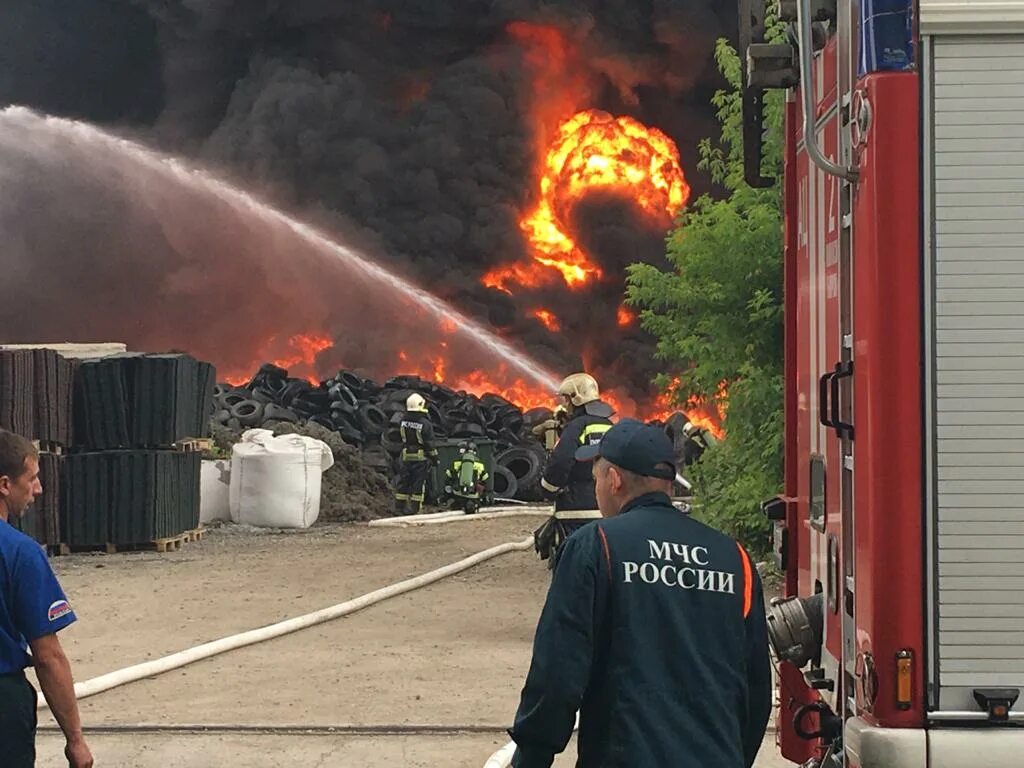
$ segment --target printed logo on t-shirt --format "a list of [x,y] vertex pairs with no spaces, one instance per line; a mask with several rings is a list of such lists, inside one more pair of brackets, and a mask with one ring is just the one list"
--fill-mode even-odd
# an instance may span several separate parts
[[71,613],[72,609],[68,602],[65,600],[59,600],[54,602],[49,606],[48,613],[48,618],[50,622],[56,621],[58,619]]

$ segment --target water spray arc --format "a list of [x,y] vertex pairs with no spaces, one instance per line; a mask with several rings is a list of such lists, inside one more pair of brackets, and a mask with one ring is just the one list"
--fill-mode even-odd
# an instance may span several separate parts
[[348,247],[337,242],[316,227],[290,216],[252,195],[181,161],[83,122],[44,115],[23,107],[13,106],[0,111],[0,149],[7,142],[15,142],[20,132],[46,132],[56,138],[118,153],[168,181],[172,181],[188,189],[212,195],[235,210],[251,213],[263,222],[277,225],[289,231],[314,250],[332,258],[381,286],[389,288],[412,302],[438,321],[454,328],[456,333],[499,358],[523,376],[552,392],[557,385],[557,379],[537,363],[436,296],[398,276]]

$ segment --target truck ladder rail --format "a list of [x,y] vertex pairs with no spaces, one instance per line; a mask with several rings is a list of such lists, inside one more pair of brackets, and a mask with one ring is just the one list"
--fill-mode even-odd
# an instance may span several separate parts
[[857,180],[858,174],[855,169],[842,167],[825,157],[818,144],[815,126],[816,111],[813,82],[813,45],[810,0],[797,0],[798,30],[798,54],[799,60],[803,118],[802,129],[804,144],[809,158],[819,169],[828,174],[853,182]]

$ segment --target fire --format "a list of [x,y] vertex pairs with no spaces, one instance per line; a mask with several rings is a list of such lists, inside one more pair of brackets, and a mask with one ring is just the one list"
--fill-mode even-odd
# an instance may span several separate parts
[[299,334],[291,337],[288,342],[290,347],[296,350],[298,356],[288,357],[274,363],[286,369],[300,363],[313,364],[317,354],[333,346],[333,342],[326,337],[310,334]]
[[549,281],[550,275],[541,273],[532,265],[511,264],[501,267],[495,268],[484,275],[481,279],[482,284],[488,287],[495,288],[511,295],[512,291],[509,287],[510,283],[533,288],[538,287]]
[[560,331],[561,327],[560,322],[554,314],[548,310],[544,309],[538,309],[533,311],[533,316],[541,321],[549,331],[556,332]]
[[620,327],[624,327],[633,323],[636,318],[635,312],[634,312],[624,305],[620,305],[617,312],[617,322]]
[[446,368],[446,364],[443,357],[438,357],[432,361],[434,366],[433,379],[436,383],[443,383],[445,380]]
[[[422,364],[417,364],[405,350],[398,350],[396,369],[406,374],[416,375],[425,380],[477,395],[498,394],[524,410],[540,406],[553,407],[556,403],[556,396],[545,387],[514,376],[504,364],[489,372],[478,370],[464,374],[452,373],[445,356],[448,351],[448,342],[441,342],[439,354],[425,357]],[[674,405],[679,382],[676,378],[668,389],[648,408],[639,405],[623,392],[608,390],[602,391],[602,399],[614,408],[619,418],[633,417],[648,420],[666,420],[674,411],[683,410],[691,422],[720,438],[725,434],[721,426],[727,403],[726,386],[723,382],[711,403],[691,397],[683,408]],[[313,371],[304,370],[314,365],[317,355],[334,345],[326,336],[311,333],[294,335],[285,341],[289,352],[275,358],[265,353],[262,359],[270,359],[275,365],[288,370],[291,376],[304,376],[313,384],[319,383]],[[536,309],[532,314],[554,332],[560,329],[558,318],[548,310]],[[234,386],[244,386],[252,375],[229,374],[223,379]],[[279,339],[272,337],[261,347],[261,352],[273,351]]]
[[[292,376],[305,376],[313,385],[319,381],[314,371],[308,368],[314,365],[318,353],[333,347],[333,342],[325,336],[310,333],[294,335],[287,339],[287,349],[291,351],[279,356],[280,352],[274,353],[278,343],[278,337],[272,337],[261,347],[260,354],[261,359],[269,359],[274,365],[288,370]],[[241,386],[249,382],[251,373],[238,372],[224,376],[224,380],[234,386]],[[292,371],[293,367],[306,370]]]
[[568,229],[567,222],[573,207],[592,190],[609,190],[627,196],[636,203],[640,210],[655,220],[669,220],[678,214],[688,200],[690,192],[680,165],[678,147],[663,132],[625,116],[615,117],[601,110],[589,109],[577,113],[562,121],[541,163],[538,204],[520,220],[520,225],[530,248],[531,262],[506,265],[490,271],[481,279],[484,285],[511,293],[510,283],[533,288],[547,281],[551,274],[558,274],[570,289],[602,278],[602,271],[576,243]]
[[685,413],[689,421],[698,427],[707,430],[718,439],[722,439],[725,433],[722,424],[727,406],[728,396],[726,382],[721,382],[712,402],[692,395],[687,401],[685,407],[681,408],[673,404],[677,401],[677,389],[681,381],[676,377],[666,391],[657,398],[655,407],[647,418],[651,419],[666,420],[675,412],[681,410]]
[[[554,394],[541,386],[529,383],[520,378],[509,381],[507,368],[503,364],[494,372],[496,377],[492,378],[482,371],[475,371],[460,378],[451,385],[456,389],[480,396],[490,393],[498,394],[524,410],[536,407],[553,406]],[[498,385],[498,381],[504,382]]]

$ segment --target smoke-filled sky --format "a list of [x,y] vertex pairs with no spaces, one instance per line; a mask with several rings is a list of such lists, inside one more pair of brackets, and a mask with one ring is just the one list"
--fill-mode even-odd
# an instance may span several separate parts
[[[709,188],[696,166],[696,142],[716,131],[709,97],[720,84],[712,56],[715,38],[734,34],[735,3],[712,0],[343,0],[34,0],[6,8],[0,30],[0,104],[23,104],[46,113],[86,120],[188,158],[326,226],[514,341],[544,362],[559,369],[575,367],[581,359],[640,390],[651,369],[640,370],[637,361],[650,358],[651,341],[635,329],[609,344],[622,287],[620,278],[570,296],[561,285],[539,294],[511,297],[478,284],[480,276],[493,266],[523,259],[526,249],[517,220],[535,198],[538,147],[545,141],[544,107],[599,108],[659,127],[678,143],[684,170],[696,196]],[[74,279],[88,273],[112,285],[131,285],[140,316],[126,333],[135,348],[149,340],[187,348],[187,341],[156,328],[146,313],[180,269],[174,255],[193,262],[171,246],[155,254],[139,253],[138,236],[113,232],[132,215],[74,190],[92,188],[103,169],[90,169],[86,185],[66,163],[59,172],[8,163],[0,155],[0,192],[8,199],[21,188],[23,196],[0,209],[8,274],[31,276],[31,307],[6,294],[0,322],[5,339],[32,341],[61,330],[36,324],[48,296],[60,297],[70,339],[78,327],[117,327],[111,322],[75,323],[87,314],[102,315],[106,303],[75,294]],[[578,207],[574,219],[580,240],[613,277],[632,261],[659,259],[663,234],[641,221],[623,201],[594,199]],[[264,286],[262,266],[232,284],[224,273],[174,297],[199,317],[228,311],[212,292],[231,284],[226,303],[248,301],[247,316],[266,303],[270,326],[281,302],[281,285]],[[562,29],[569,54],[554,68],[507,31],[513,21]],[[204,269],[211,270],[232,236],[222,229],[203,239],[190,230],[189,248],[206,248]],[[553,334],[525,312],[537,302],[556,306],[565,333]],[[75,236],[95,239],[72,249],[60,230],[60,216],[91,222]],[[332,296],[328,285],[309,298],[319,324]],[[289,306],[289,332],[302,308]],[[237,271],[238,258],[223,259]],[[222,315],[210,328],[226,325]]]

